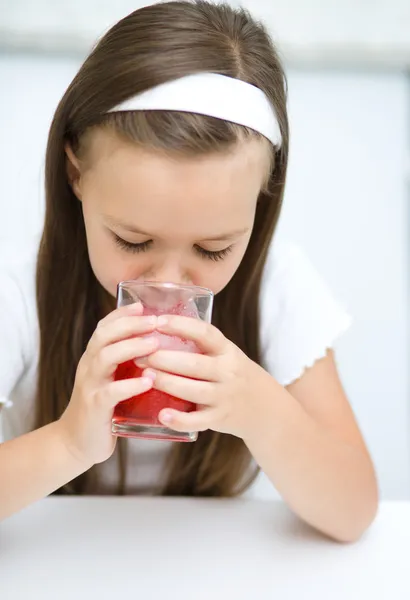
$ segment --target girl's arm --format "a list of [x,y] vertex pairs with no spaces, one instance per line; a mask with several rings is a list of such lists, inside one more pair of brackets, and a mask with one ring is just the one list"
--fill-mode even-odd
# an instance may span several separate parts
[[202,410],[187,413],[171,409],[163,409],[158,417],[163,424],[179,431],[204,431],[208,429],[237,436],[244,440],[256,461],[294,511],[303,519],[325,533],[341,541],[352,541],[358,538],[373,520],[377,509],[378,495],[376,479],[372,463],[339,379],[332,353],[319,360],[296,381],[286,389],[268,372],[251,360],[221,333],[216,327],[195,319],[174,315],[158,319],[158,330],[169,335],[175,335],[192,340],[201,348],[202,354],[161,350],[148,356],[146,373],[153,377],[156,389],[200,405]]
[[91,465],[81,461],[67,446],[61,430],[60,422],[55,422],[13,440],[0,444],[0,520],[46,496],[87,470]]
[[364,442],[347,399],[340,383],[332,353],[330,351],[325,359],[320,360],[297,381],[285,389],[270,378],[266,390],[260,393],[261,408],[254,407],[253,416],[254,421],[248,429],[245,441],[258,464],[271,480],[284,499],[298,515],[313,526],[339,541],[348,542],[356,540],[374,519],[378,504],[378,492],[375,472]]
[[154,331],[156,318],[141,316],[142,306],[138,304],[116,309],[100,322],[90,340],[77,368],[73,391],[69,404],[59,420],[35,431],[0,445],[0,520],[52,492],[87,470],[93,465],[107,460],[114,452],[116,439],[111,432],[111,422],[114,407],[118,402],[147,391],[152,388],[152,380],[147,378],[137,378],[115,381],[114,374],[119,364],[135,358],[148,355],[157,349],[158,340],[140,335]]

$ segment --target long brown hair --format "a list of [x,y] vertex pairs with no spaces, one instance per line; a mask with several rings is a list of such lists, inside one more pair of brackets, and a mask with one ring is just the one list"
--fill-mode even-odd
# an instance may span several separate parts
[[[178,112],[161,111],[106,114],[108,110],[129,97],[169,80],[199,72],[214,72],[241,79],[263,90],[273,105],[283,138],[281,149],[272,149],[272,166],[266,188],[260,192],[253,231],[248,248],[239,268],[227,286],[215,299],[213,323],[253,361],[262,364],[259,336],[259,297],[262,274],[270,242],[279,216],[285,184],[288,150],[288,125],[286,107],[286,79],[277,53],[264,27],[253,20],[246,10],[196,0],[160,3],[137,10],[113,26],[100,41],[83,64],[58,105],[50,130],[46,158],[46,216],[37,265],[37,299],[40,330],[40,354],[37,396],[37,427],[58,419],[70,401],[77,365],[102,313],[103,292],[91,269],[80,202],[76,199],[67,179],[64,146],[68,141],[76,153],[81,153],[82,135],[93,127],[108,127],[135,143],[168,152],[178,152],[189,156],[226,151],[242,138],[263,137],[249,129],[210,117]],[[245,489],[253,477],[250,453],[242,440],[233,436],[207,431],[193,444],[174,444],[167,467],[168,473],[162,493],[171,495],[231,496]],[[90,490],[95,467],[63,488],[62,493],[85,493]],[[119,441],[119,492],[124,490],[125,461],[124,440]]]

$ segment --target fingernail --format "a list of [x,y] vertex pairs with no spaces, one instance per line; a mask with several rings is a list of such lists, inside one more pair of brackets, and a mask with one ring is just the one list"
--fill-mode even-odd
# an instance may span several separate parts
[[143,377],[141,378],[141,382],[143,386],[143,387],[147,387],[149,388],[152,386],[153,382],[153,381],[151,378],[147,377]]
[[159,317],[157,322],[158,326],[162,326],[167,325],[169,321],[167,317],[165,316],[161,316]]
[[156,377],[156,372],[150,369],[146,369],[143,373],[143,375],[144,379],[146,377],[150,378],[153,381],[155,381]]
[[167,423],[171,423],[172,421],[172,413],[166,410],[162,410],[159,416],[159,417],[162,422]]
[[140,312],[142,307],[141,303],[139,302],[135,302],[128,305],[127,306],[127,310],[131,311],[129,312],[133,312],[137,311]]
[[147,317],[147,323],[151,325],[156,325],[157,323],[157,317],[155,316],[151,316]]

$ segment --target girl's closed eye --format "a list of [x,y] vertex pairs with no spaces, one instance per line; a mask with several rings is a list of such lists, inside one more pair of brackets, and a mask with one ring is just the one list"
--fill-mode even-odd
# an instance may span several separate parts
[[215,261],[219,261],[224,259],[233,249],[233,245],[228,246],[224,249],[217,251],[213,251],[207,250],[197,245],[195,247],[196,252],[203,257]]
[[121,248],[129,252],[136,253],[143,252],[147,251],[152,244],[152,240],[148,240],[140,243],[132,243],[125,240],[119,236],[113,233],[115,243]]
[[[153,240],[149,240],[139,243],[135,243],[129,242],[125,240],[118,235],[114,234],[114,238],[115,242],[119,247],[128,252],[134,253],[145,252],[149,250],[153,243]],[[194,246],[195,251],[201,256],[209,259],[215,261],[219,261],[224,259],[232,250],[234,245],[233,244],[225,248],[217,251],[213,251],[207,250],[197,245]]]

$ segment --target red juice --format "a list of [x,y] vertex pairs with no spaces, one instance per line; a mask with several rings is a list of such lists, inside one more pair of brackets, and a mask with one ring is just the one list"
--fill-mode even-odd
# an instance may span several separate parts
[[[148,391],[137,396],[132,397],[119,403],[115,408],[114,417],[117,422],[121,418],[129,420],[135,419],[139,424],[154,425],[162,425],[158,419],[158,415],[161,410],[165,408],[170,408],[185,412],[190,412],[196,410],[196,404],[178,398],[161,391],[152,388]],[[132,360],[118,366],[115,375],[116,380],[141,377],[142,373],[142,369],[137,366]]]

